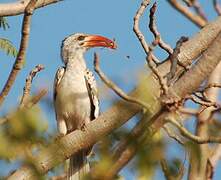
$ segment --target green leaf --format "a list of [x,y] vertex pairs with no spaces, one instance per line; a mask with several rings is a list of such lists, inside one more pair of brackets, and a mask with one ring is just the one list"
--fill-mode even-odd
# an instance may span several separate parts
[[12,42],[6,39],[2,38],[0,38],[0,50],[2,50],[8,54],[6,55],[9,55],[15,57],[17,56],[17,52],[18,53],[16,49],[12,43]]
[[0,28],[3,28],[5,30],[11,27],[9,25],[7,22],[7,21],[5,17],[0,17]]

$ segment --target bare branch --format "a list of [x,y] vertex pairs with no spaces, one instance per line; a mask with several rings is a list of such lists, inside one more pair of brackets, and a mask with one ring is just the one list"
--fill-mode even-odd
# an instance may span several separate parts
[[213,178],[214,170],[216,167],[218,163],[221,158],[221,144],[219,144],[216,148],[215,146],[215,150],[212,154],[208,160],[207,167],[207,173],[206,171],[207,176],[207,180],[212,180]]
[[43,65],[39,65],[41,64],[38,65],[31,71],[26,79],[26,83],[24,88],[23,95],[21,99],[20,106],[20,108],[23,108],[27,103],[29,101],[31,88],[32,81],[36,74],[40,71],[44,69]]
[[[134,24],[133,29],[144,50],[147,56],[150,50],[150,48],[146,41],[144,36],[140,30],[139,28],[139,24],[140,18],[143,14],[147,6],[149,5],[150,1],[151,0],[143,0],[143,2],[142,2],[140,7],[136,13],[136,14],[134,18]],[[153,55],[153,61],[157,63],[160,61]]]
[[221,15],[221,7],[218,1],[219,0],[213,0],[213,4],[214,8],[219,16]]
[[163,93],[161,94],[167,94],[168,90],[168,87],[166,81],[162,75],[161,77],[161,73],[160,75],[159,71],[156,66],[153,60],[153,58],[152,49],[147,56],[146,59],[147,62],[149,67],[152,71],[155,76],[156,74],[157,79],[158,78],[161,89]]
[[[205,161],[200,163],[201,165],[203,162],[203,171],[206,172],[207,179],[212,179],[214,170],[221,155],[217,150],[219,151],[221,146],[219,145],[211,147],[211,149],[210,150],[208,145],[208,147],[200,146],[201,148],[207,148],[206,151],[204,149],[203,156],[206,158]],[[212,101],[217,101],[219,97],[219,89],[217,88],[211,88],[214,87],[219,87],[218,83],[221,83],[220,70],[221,72],[221,63],[219,63],[215,69],[211,74],[208,80],[208,84],[206,88],[205,89],[204,93],[209,100]],[[208,130],[209,122],[217,108],[212,107],[208,107],[204,112],[199,115],[198,120],[197,129],[198,127],[197,135],[202,137],[206,137],[209,136]],[[214,151],[212,155],[211,151]],[[204,177],[205,173],[203,173]],[[215,126],[218,127],[218,126],[219,125]]]
[[188,41],[188,38],[186,37],[182,37],[177,41],[176,45],[175,49],[174,49],[172,54],[170,54],[170,59],[171,63],[170,72],[166,75],[167,79],[167,84],[170,85],[172,81],[172,80],[175,75],[177,68],[177,64],[179,64],[178,58],[177,58],[180,52],[180,50],[184,42]]
[[32,107],[40,101],[48,92],[48,90],[47,89],[43,89],[41,90],[37,93],[37,94],[30,98],[30,99],[25,106],[27,108],[31,108]]
[[[200,85],[206,77],[210,74],[213,69],[208,66],[205,62],[210,63],[211,67],[215,68],[217,64],[221,59],[221,54],[220,50],[217,51],[218,46],[217,43],[220,43],[221,39],[221,33],[220,33],[210,47],[204,53],[204,54],[192,69],[185,74],[176,82],[172,88],[172,90],[170,86],[169,92],[170,92],[167,97],[172,99],[177,98],[181,96],[185,96],[186,93],[190,93],[188,89],[197,89],[198,87],[194,85]],[[127,140],[122,140],[117,149],[117,156],[116,160],[114,164],[107,173],[109,178],[110,177],[114,177],[114,175],[118,173],[120,169],[121,169],[132,159],[135,154],[137,150],[136,147],[130,145]],[[133,130],[132,132],[135,132],[136,136],[135,136],[138,140],[138,137],[146,137],[150,138],[154,134],[156,129],[155,130],[156,126],[158,130],[166,123],[162,120],[166,117],[168,113],[164,112],[165,113],[160,113],[160,115],[155,114],[156,117],[154,117],[149,121],[154,121],[152,125],[147,128],[148,129],[142,131],[138,131],[134,129]],[[208,139],[203,139],[199,137],[195,137],[194,135],[190,138],[197,140],[201,143],[213,142],[217,142],[221,141],[221,138],[211,137]],[[186,81],[183,81],[183,77],[184,79],[186,78],[190,79],[190,77],[194,77],[194,83],[191,84],[185,83]],[[213,55],[213,59],[209,58]],[[207,58],[211,60],[207,62]],[[208,53],[212,55],[207,56]],[[201,77],[199,79],[199,72]],[[186,134],[189,131],[185,131]],[[145,133],[149,133],[148,135]],[[213,54],[216,53],[218,54]],[[215,62],[210,62],[213,61]],[[197,66],[199,67],[194,67]]]
[[221,84],[217,83],[211,83],[209,84],[205,87],[196,91],[195,94],[199,93],[203,95],[201,96],[209,102],[211,102],[209,99],[209,97],[207,97],[207,93],[205,93],[209,90],[207,89],[214,88],[221,88]]
[[[0,4],[0,17],[7,16],[13,16],[17,15],[22,14],[25,12],[25,9],[27,5],[30,1],[31,0],[20,0],[12,3],[8,3]],[[62,1],[64,0],[38,0],[35,6],[35,8],[39,8],[55,3]]]
[[214,136],[208,137],[201,137],[194,135],[190,132],[183,126],[175,120],[171,118],[168,118],[167,121],[169,122],[178,128],[178,129],[182,135],[190,140],[195,142],[196,143],[200,144],[211,143],[221,143],[221,137],[212,137]]
[[163,49],[170,55],[173,54],[173,50],[170,46],[169,44],[165,43],[161,37],[160,33],[158,32],[155,20],[156,18],[155,19],[155,14],[157,7],[157,3],[155,2],[151,8],[150,11],[149,20],[150,18],[149,24],[149,28],[150,30],[153,34],[155,38],[155,41],[153,43],[154,45],[158,45]]
[[201,5],[200,4],[198,0],[196,0],[192,3],[194,4],[192,5],[196,13],[203,19],[207,22],[208,21],[205,13],[203,10]]
[[207,87],[205,87],[204,91],[211,88],[221,88],[221,84],[215,83],[209,83],[211,84],[207,85]]
[[[219,43],[221,43],[221,33],[219,33],[219,34],[217,37],[209,47],[202,55],[193,67],[188,71],[176,82],[177,86],[173,88],[171,88],[172,91],[176,91],[177,92],[176,96],[183,97],[187,95],[192,93],[192,89],[198,89],[198,88],[205,78],[205,74],[210,73],[214,70],[214,68],[218,65],[221,60],[221,49],[217,48],[219,47]],[[180,90],[182,89],[176,89],[176,87],[182,88],[186,88],[181,91]],[[193,81],[191,80],[195,79],[196,77],[199,81]],[[191,76],[195,78],[190,78]],[[184,95],[183,93],[185,92],[186,94]],[[172,92],[171,96],[173,94]],[[206,66],[206,70],[205,68]]]
[[184,171],[184,165],[181,166],[178,173],[174,175],[174,174],[170,172],[170,169],[167,162],[166,163],[166,158],[165,160],[164,158],[160,160],[160,164],[163,172],[166,179],[167,180],[179,180],[183,179]]
[[182,140],[178,137],[180,136],[178,136],[174,133],[172,132],[170,128],[165,125],[163,128],[169,137],[173,139],[179,143],[180,145],[184,145],[184,141],[183,143]]
[[204,97],[196,96],[196,93],[195,96],[191,95],[186,97],[186,99],[192,100],[194,102],[200,105],[208,107],[215,106],[213,107],[218,107],[217,103],[216,102],[212,102],[205,99],[202,98]]
[[167,0],[171,5],[172,6],[182,14],[190,20],[196,25],[200,27],[204,27],[207,23],[203,18],[197,15],[192,13],[188,8],[184,6],[176,0]]
[[[155,132],[153,127],[153,123],[157,121],[158,126],[162,127],[163,125],[162,117],[159,112],[159,113],[155,114],[154,116],[150,114],[144,114],[140,121],[139,121],[128,136],[124,138],[116,145],[115,149],[113,149],[112,162],[113,162],[108,169],[101,174],[97,173],[97,170],[95,166],[95,168],[91,170],[90,174],[93,179],[113,179],[120,170],[133,158],[137,151],[142,145],[145,139],[145,142],[151,142],[152,136]],[[140,144],[137,147],[136,144]],[[147,139],[148,137],[149,141]]]
[[[46,95],[48,91],[46,89],[42,89],[42,90],[28,100],[23,108],[25,108],[29,109],[33,107],[35,105]],[[4,124],[5,123],[11,118],[11,114],[10,114],[8,115],[7,115],[3,117],[0,118],[0,125]],[[20,106],[18,109],[19,111]]]
[[155,74],[159,81],[160,86],[163,94],[166,94],[168,89],[166,82],[166,81],[163,76],[162,77],[156,66],[156,62],[154,59],[154,57],[153,50],[155,46],[159,45],[159,46],[167,52],[168,52],[169,55],[173,53],[173,49],[167,44],[163,41],[161,37],[159,31],[158,33],[157,27],[155,21],[155,14],[157,6],[156,1],[150,9],[149,22],[149,28],[150,30],[153,34],[155,38],[155,39],[152,43],[152,45],[153,47],[149,47],[149,52],[147,55],[146,60],[148,64],[149,67],[153,73],[154,74]]
[[[100,138],[105,136],[115,129],[120,126],[137,113],[141,111],[140,107],[132,103],[125,101],[120,101],[114,105],[108,110],[102,114],[95,120],[91,122],[86,126],[84,131],[77,130],[67,135],[60,139],[57,143],[51,144],[46,148],[39,151],[35,158],[36,167],[42,174],[46,172],[57,164],[62,162],[66,159],[80,150],[80,149],[89,147],[99,140]],[[208,51],[208,47],[211,43],[216,37],[221,30],[221,18],[218,18],[217,20],[207,26],[199,33],[196,36],[189,40],[181,50],[179,55],[179,59],[181,62],[188,63],[198,56],[204,51]],[[153,93],[150,95],[157,96],[159,90],[159,86],[156,81],[152,74],[148,78],[152,86],[145,85],[145,82],[141,87],[138,85],[137,89],[133,91],[131,95],[135,97],[140,98],[140,90],[148,92],[150,87]],[[204,72],[200,78],[196,76],[194,70],[187,78],[194,79],[196,84],[201,84],[202,80],[211,72],[211,68],[215,65],[213,61],[216,56],[213,51],[211,55],[212,59],[208,58],[211,64],[209,68],[206,66],[200,67]],[[33,172],[30,167],[23,167],[15,172],[15,173],[10,176],[9,180],[17,179],[16,180],[29,178],[33,178]],[[174,86],[174,89],[177,95],[181,97],[182,94],[191,93],[199,88],[191,85],[192,91],[183,85],[190,86],[189,84],[184,82],[181,78],[182,84],[177,81]],[[161,114],[163,118],[155,120],[151,127],[153,134],[161,128],[165,124],[164,120],[165,114]],[[168,62],[165,62],[158,67],[162,75],[166,75],[168,72],[170,67]],[[162,106],[158,102],[149,102],[156,115],[160,111]],[[134,154],[130,153],[125,160],[127,162],[132,158]],[[204,35],[206,34],[211,34],[208,36]],[[87,140],[82,142],[82,139]],[[130,152],[134,151],[132,148]]]
[[194,0],[181,0],[189,7],[193,6],[193,4]]
[[194,109],[187,108],[181,107],[180,106],[178,110],[180,110],[178,111],[184,114],[186,114],[194,116],[198,115],[199,111]]
[[30,28],[31,18],[34,11],[35,4],[37,3],[37,0],[31,0],[28,4],[26,8],[25,7],[25,12],[23,20],[22,31],[22,36],[20,44],[20,48],[14,64],[7,81],[1,93],[0,94],[0,106],[1,106],[5,98],[8,94],[11,88],[14,83],[17,76],[17,75],[22,68],[24,62],[27,46],[28,48],[28,42],[29,38]]
[[106,77],[106,76],[101,70],[99,64],[99,58],[97,53],[94,53],[94,68],[97,73],[103,82],[110,88],[119,96],[123,99],[129,102],[134,103],[135,103],[146,109],[150,109],[149,105],[142,101],[136,98],[134,98],[128,95],[121,89],[110,80]]

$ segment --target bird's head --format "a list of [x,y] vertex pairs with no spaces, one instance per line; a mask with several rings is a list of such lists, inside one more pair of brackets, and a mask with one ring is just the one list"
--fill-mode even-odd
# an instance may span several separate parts
[[84,52],[91,48],[96,47],[104,47],[112,49],[116,49],[116,44],[114,41],[102,36],[96,35],[92,35],[80,33],[76,33],[76,34],[71,35],[66,38],[62,41],[61,51],[61,55],[64,62],[66,64],[70,56],[73,56],[78,53],[83,55]]

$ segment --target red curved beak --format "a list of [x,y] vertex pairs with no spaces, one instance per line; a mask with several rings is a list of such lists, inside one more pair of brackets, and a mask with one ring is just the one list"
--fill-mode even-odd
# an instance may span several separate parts
[[117,47],[116,42],[105,37],[97,35],[89,35],[85,37],[84,42],[82,46],[87,47],[106,47],[112,49],[116,49]]

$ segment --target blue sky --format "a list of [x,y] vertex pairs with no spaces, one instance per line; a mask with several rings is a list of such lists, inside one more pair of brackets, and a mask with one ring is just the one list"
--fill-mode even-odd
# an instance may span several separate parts
[[[137,72],[143,67],[145,63],[144,59],[145,55],[132,30],[133,20],[135,13],[141,2],[133,0],[117,0],[107,1],[101,0],[85,1],[77,0],[73,1],[69,0],[64,1],[35,11],[32,21],[29,45],[27,53],[25,68],[20,72],[12,89],[4,104],[4,106],[0,111],[1,114],[8,112],[9,109],[16,106],[22,93],[23,88],[26,76],[33,67],[38,64],[44,64],[45,70],[38,74],[34,82],[33,89],[35,90],[41,87],[46,87],[50,89],[49,98],[52,98],[52,91],[54,75],[58,67],[62,65],[60,58],[60,45],[62,40],[67,36],[73,33],[79,32],[83,32],[91,34],[99,34],[107,37],[116,39],[118,46],[117,51],[102,49],[94,49],[89,51],[86,55],[87,62],[90,69],[93,69],[92,63],[93,61],[93,52],[97,52],[100,54],[102,70],[123,89],[128,92],[136,85]],[[178,13],[165,1],[158,1],[157,20],[157,26],[164,40],[169,43],[173,47],[180,36],[192,36],[198,31],[197,27]],[[8,22],[10,25],[10,29],[6,31],[0,30],[0,37],[9,38],[17,48],[19,47],[22,16],[8,17]],[[1,70],[0,87],[2,88],[14,62],[14,58],[9,57],[0,51],[0,64]],[[53,111],[48,111],[47,106],[41,105],[49,122],[49,131],[53,131],[56,127]],[[145,15],[141,20],[141,29],[150,43],[153,36],[147,29],[148,21],[148,10]],[[213,10],[211,3],[207,1],[203,1],[203,5],[210,20],[214,19],[216,15]],[[111,104],[109,99],[102,99],[102,112]],[[163,59],[166,55],[157,48],[156,54],[159,59]],[[175,155],[180,153],[179,148],[172,149]],[[156,176],[157,179],[163,179],[162,175],[159,171]],[[127,179],[131,179],[131,174],[126,173]],[[8,0],[1,0],[1,3],[8,2],[13,2]],[[130,59],[125,58],[129,55]]]

